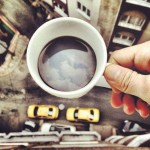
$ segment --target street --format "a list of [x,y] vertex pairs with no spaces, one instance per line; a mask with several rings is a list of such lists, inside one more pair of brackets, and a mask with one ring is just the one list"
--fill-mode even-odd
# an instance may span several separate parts
[[[1,100],[0,101],[1,113],[0,117],[1,121],[0,128],[0,132],[18,132],[22,130],[22,126],[25,121],[28,120],[32,120],[39,123],[40,119],[31,119],[27,117],[27,109],[29,105],[34,104],[45,104],[58,106],[59,108],[64,110],[60,110],[59,117],[57,120],[43,120],[46,122],[51,122],[67,124],[74,125],[77,127],[77,130],[88,130],[89,124],[87,123],[82,123],[72,122],[66,121],[66,112],[67,108],[72,107],[94,107],[100,109],[100,122],[95,124],[98,125],[107,125],[109,124],[115,127],[119,128],[121,121],[125,120],[126,119],[130,119],[135,121],[139,121],[148,124],[150,124],[150,118],[145,119],[141,118],[137,112],[130,116],[125,114],[122,109],[123,108],[117,109],[115,109],[111,107],[109,99],[110,99],[111,91],[112,90],[100,87],[94,87],[89,93],[82,97],[77,99],[68,99],[58,98],[47,93],[35,84],[35,86],[33,87],[28,87],[25,92],[24,90],[23,90],[17,93],[17,92],[9,90],[8,93],[3,91],[3,93],[0,93]],[[28,80],[31,84],[32,79]],[[32,78],[29,75],[28,78]]]

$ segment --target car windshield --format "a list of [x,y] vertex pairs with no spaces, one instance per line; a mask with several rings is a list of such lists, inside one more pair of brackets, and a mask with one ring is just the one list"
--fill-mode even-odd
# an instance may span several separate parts
[[52,116],[53,114],[53,109],[51,108],[49,108],[48,116]]
[[74,112],[74,118],[77,119],[78,119],[78,110],[77,108]]
[[94,111],[92,110],[90,110],[90,118],[89,116],[90,120],[92,120],[94,119]]
[[37,114],[38,110],[38,106],[35,106],[34,111],[34,116],[38,116],[38,112]]

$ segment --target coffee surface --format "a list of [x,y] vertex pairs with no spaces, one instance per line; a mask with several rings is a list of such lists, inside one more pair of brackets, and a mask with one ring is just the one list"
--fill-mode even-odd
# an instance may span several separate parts
[[96,67],[96,57],[94,52],[92,48],[84,41],[78,38],[70,36],[64,36],[52,40],[44,47],[39,57],[38,64],[39,73],[42,79],[47,85],[56,90],[63,91],[74,91],[79,89],[82,88],[89,83],[94,75]]

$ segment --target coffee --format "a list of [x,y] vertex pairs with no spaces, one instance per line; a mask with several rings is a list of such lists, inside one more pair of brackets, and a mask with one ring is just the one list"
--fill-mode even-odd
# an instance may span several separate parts
[[63,36],[52,40],[44,47],[39,56],[38,63],[38,67],[39,73],[42,79],[47,85],[56,90],[63,91],[74,91],[84,87],[85,86],[89,83],[94,75],[96,68],[96,57],[94,52],[90,45],[84,41],[78,38],[70,36]]

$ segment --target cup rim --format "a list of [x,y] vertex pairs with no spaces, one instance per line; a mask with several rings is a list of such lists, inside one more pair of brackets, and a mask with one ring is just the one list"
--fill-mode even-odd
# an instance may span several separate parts
[[[85,21],[82,20],[77,18],[69,17],[60,17],[62,18],[57,18],[44,23],[44,24],[39,27],[32,36],[29,42],[27,50],[27,65],[30,73],[35,82],[45,91],[49,93],[58,97],[66,98],[70,97],[72,98],[76,97],[76,95],[84,95],[86,91],[86,93],[95,86],[98,81],[102,75],[105,68],[105,65],[107,61],[107,57],[106,46],[102,37],[98,31],[90,24]],[[104,55],[103,62],[104,64],[102,65],[100,70],[98,71],[99,75],[100,76],[95,76],[95,72],[93,77],[88,84],[81,88],[73,91],[62,91],[56,90],[47,85],[41,78],[40,76],[40,81],[36,78],[37,74],[34,74],[32,71],[32,67],[30,65],[30,61],[31,57],[30,56],[30,52],[32,48],[32,43],[33,43],[35,38],[39,33],[44,28],[47,26],[51,26],[49,25],[54,24],[61,21],[73,21],[77,23],[84,24],[82,25],[86,26],[91,29],[94,35],[97,34],[97,36],[98,36],[102,46],[102,49],[104,49]],[[78,96],[80,97],[82,96]]]

